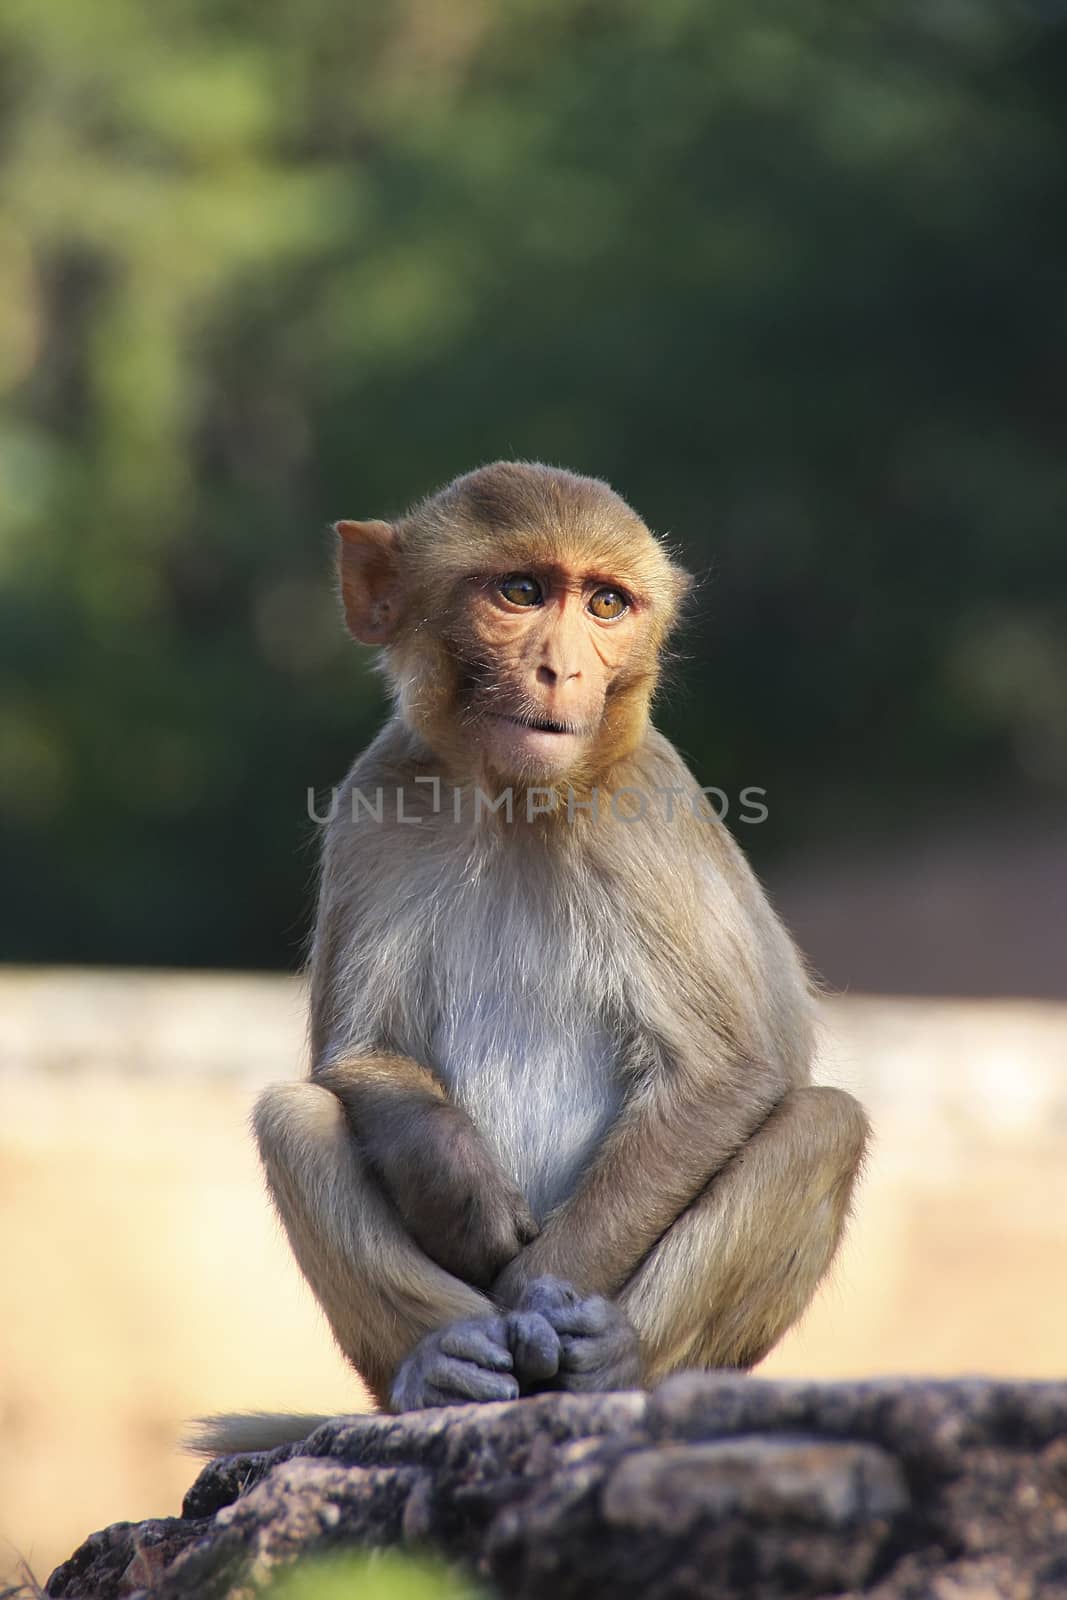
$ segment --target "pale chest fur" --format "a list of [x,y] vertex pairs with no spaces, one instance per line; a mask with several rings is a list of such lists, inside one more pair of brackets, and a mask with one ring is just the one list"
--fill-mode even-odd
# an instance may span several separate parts
[[388,956],[379,977],[373,955],[361,962],[359,989],[375,1014],[376,1030],[395,1047],[432,1068],[470,1115],[539,1217],[566,1196],[622,1104],[623,1085],[619,1068],[622,1003],[607,919],[598,910],[594,885],[569,877],[565,889],[557,889],[547,865],[542,875],[538,855],[477,840],[467,850],[427,836],[415,848],[424,857],[421,895],[391,896],[388,865],[378,864],[376,892],[366,908],[368,922],[382,921],[380,937],[361,944],[365,953],[379,949]]

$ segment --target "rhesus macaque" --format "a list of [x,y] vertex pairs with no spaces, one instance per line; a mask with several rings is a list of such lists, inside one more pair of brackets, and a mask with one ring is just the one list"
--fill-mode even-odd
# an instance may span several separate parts
[[679,1367],[752,1367],[804,1310],[837,1249],[868,1133],[864,1112],[847,1093],[810,1085],[814,1001],[798,955],[743,858],[674,748],[648,721],[662,653],[689,581],[633,510],[604,483],[540,465],[499,463],[461,477],[399,520],[337,523],[340,587],[350,633],[383,651],[396,713],[351,770],[325,832],[320,900],[311,963],[311,1078],[267,1089],[255,1107],[256,1132],[269,1187],[297,1259],[345,1352],[380,1404],[399,1410],[550,1390],[589,1391],[653,1383]]

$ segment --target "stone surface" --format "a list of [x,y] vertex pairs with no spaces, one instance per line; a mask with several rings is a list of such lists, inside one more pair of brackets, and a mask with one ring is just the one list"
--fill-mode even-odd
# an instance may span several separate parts
[[188,1492],[182,1518],[115,1526],[93,1536],[50,1578],[46,1594],[76,1600],[153,1595],[161,1600],[241,1600],[299,1554],[346,1546],[432,1549],[478,1575],[492,1590],[516,1600],[702,1597],[809,1597],[868,1594],[883,1600],[1067,1599],[1067,1384],[963,1382],[774,1383],[725,1375],[689,1374],[672,1378],[651,1395],[555,1396],[397,1417],[373,1415],[335,1419],[294,1447],[211,1462]]

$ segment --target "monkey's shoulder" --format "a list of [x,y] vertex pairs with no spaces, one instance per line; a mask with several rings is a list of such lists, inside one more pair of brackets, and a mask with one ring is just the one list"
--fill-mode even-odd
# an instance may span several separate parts
[[614,825],[601,839],[602,846],[613,853],[628,839],[631,850],[623,850],[628,870],[630,851],[640,856],[649,870],[666,874],[686,868],[691,870],[714,869],[747,893],[753,880],[743,852],[724,818],[729,812],[729,798],[716,786],[702,786],[676,747],[657,728],[650,727],[640,745],[611,774],[609,807],[601,807]]
[[688,988],[695,1010],[710,993],[729,995],[743,1033],[751,1039],[769,1031],[774,1037],[773,1053],[780,1058],[794,1053],[791,1039],[799,1042],[798,1059],[807,1055],[812,1011],[812,984],[791,936],[776,913],[738,842],[712,802],[717,793],[700,785],[675,747],[659,732],[651,729],[623,775],[627,787],[661,800],[660,808],[598,835],[591,829],[592,851],[600,857],[598,877],[613,883],[625,920],[633,926],[653,983],[677,993]]
[[396,717],[386,724],[368,747],[358,755],[342,781],[332,792],[326,823],[326,843],[335,849],[353,844],[372,847],[383,833],[395,828],[404,829],[441,810],[441,783],[431,751]]

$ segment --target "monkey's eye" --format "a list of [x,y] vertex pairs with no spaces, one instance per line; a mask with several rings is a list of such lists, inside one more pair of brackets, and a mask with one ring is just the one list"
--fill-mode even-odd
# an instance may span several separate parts
[[597,590],[590,598],[587,608],[595,616],[602,620],[614,620],[622,616],[629,609],[629,599],[623,592],[609,587],[604,587]]
[[512,604],[525,607],[537,606],[543,603],[543,591],[538,581],[531,576],[524,574],[511,574],[499,582],[499,593]]

